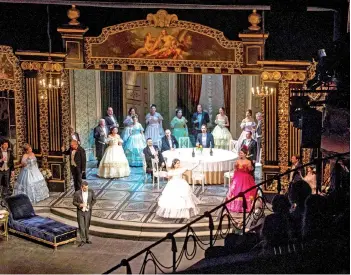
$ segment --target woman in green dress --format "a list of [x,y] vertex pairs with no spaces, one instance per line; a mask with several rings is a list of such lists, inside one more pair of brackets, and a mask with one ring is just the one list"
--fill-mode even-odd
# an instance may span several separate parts
[[176,115],[172,120],[170,124],[172,130],[172,134],[173,134],[179,143],[179,137],[186,137],[190,136],[188,134],[187,122],[188,122],[182,115],[182,111],[181,109],[177,109],[176,111]]

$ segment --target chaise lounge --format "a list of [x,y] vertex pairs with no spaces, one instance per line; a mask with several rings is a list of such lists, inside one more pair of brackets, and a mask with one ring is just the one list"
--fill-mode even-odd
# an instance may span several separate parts
[[43,217],[36,215],[32,205],[27,195],[23,194],[8,197],[6,200],[9,212],[10,213],[8,226],[10,232],[36,240],[47,244],[53,246],[56,251],[58,246],[71,242],[75,242],[77,237],[77,228],[72,226],[67,225],[49,218]]

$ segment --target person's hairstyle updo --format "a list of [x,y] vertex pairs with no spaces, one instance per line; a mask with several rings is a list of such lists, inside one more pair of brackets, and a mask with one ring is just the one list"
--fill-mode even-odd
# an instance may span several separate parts
[[156,108],[158,107],[154,104],[151,104],[150,107],[150,109],[154,107]]
[[180,162],[180,160],[176,158],[177,159],[173,159],[171,166],[171,169],[174,169],[177,162]]
[[24,152],[27,152],[30,147],[31,147],[30,144],[26,143],[23,145],[23,148]]
[[310,168],[312,173],[312,174],[316,174],[315,167],[311,166],[306,167],[309,168]]
[[225,113],[225,108],[223,107],[218,108],[223,110],[223,113]]
[[176,113],[176,117],[180,111],[181,113],[182,111],[182,109],[181,108],[177,108],[175,112]]
[[110,129],[110,134],[112,134],[114,129],[117,129],[118,132],[118,127],[114,126]]
[[132,118],[133,121],[135,118],[138,118],[138,115],[134,115],[130,118]]
[[251,117],[252,115],[252,111],[253,110],[249,109],[247,111],[250,115]]
[[244,148],[242,148],[239,150],[245,154],[245,155],[246,157],[248,153],[248,149]]
[[129,116],[130,115],[132,110],[134,110],[136,113],[136,109],[133,107],[131,107],[128,112]]

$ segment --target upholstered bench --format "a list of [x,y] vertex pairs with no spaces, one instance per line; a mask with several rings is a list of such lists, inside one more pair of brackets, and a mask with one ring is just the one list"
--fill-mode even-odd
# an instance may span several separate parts
[[30,238],[53,246],[56,251],[57,246],[76,241],[77,235],[77,228],[72,226],[67,225],[49,218],[39,216],[35,214],[32,204],[27,196],[23,194],[8,197],[6,200],[10,215],[8,224],[10,232]]

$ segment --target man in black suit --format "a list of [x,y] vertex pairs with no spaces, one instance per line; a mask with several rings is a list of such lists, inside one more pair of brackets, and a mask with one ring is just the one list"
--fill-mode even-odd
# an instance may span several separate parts
[[109,129],[106,127],[105,123],[105,119],[100,119],[99,124],[98,126],[94,128],[94,134],[96,153],[97,163],[97,167],[99,167],[100,162],[104,154],[106,147],[106,140],[109,133]]
[[205,148],[214,148],[215,144],[214,143],[214,139],[212,134],[211,133],[207,133],[207,127],[205,124],[201,126],[201,133],[198,134],[196,140],[196,145],[202,145],[204,149]]
[[165,136],[161,139],[162,143],[161,148],[161,152],[169,150],[174,150],[174,149],[179,147],[178,141],[176,139],[172,134],[171,136],[171,132],[168,128],[165,132]]
[[244,139],[240,147],[240,151],[243,148],[247,150],[248,151],[248,155],[247,158],[250,159],[253,167],[252,174],[254,177],[256,159],[257,155],[257,142],[253,139],[252,138],[252,132],[250,131],[249,130],[246,134],[246,139]]
[[10,178],[14,176],[14,157],[11,148],[8,146],[10,145],[9,141],[5,140],[3,140],[1,144],[0,155],[0,188],[2,185],[1,196],[4,198],[12,195],[12,188],[10,184]]
[[65,155],[69,155],[70,157],[71,171],[73,176],[74,184],[75,191],[76,191],[80,190],[82,181],[82,178],[86,178],[86,154],[84,149],[80,146],[76,140],[72,140],[71,143],[70,148],[66,151],[64,145],[61,149],[63,154]]
[[145,159],[147,166],[147,171],[152,173],[152,159],[156,159],[156,160],[158,163],[159,167],[164,168],[166,165],[162,154],[158,147],[155,145],[153,145],[153,142],[151,138],[148,138],[147,141],[147,147],[143,149],[143,154],[144,152]]
[[77,219],[78,223],[81,242],[79,245],[79,248],[85,244],[89,244],[93,243],[89,239],[89,229],[91,220],[92,208],[96,201],[96,199],[94,191],[88,188],[88,183],[84,180],[81,185],[81,189],[75,192],[73,198],[73,203],[77,208]]
[[207,128],[207,125],[210,121],[208,113],[204,111],[201,104],[200,103],[197,107],[197,112],[194,113],[192,117],[192,121],[194,133],[195,137],[202,132],[201,129],[202,125],[206,125]]
[[260,155],[261,150],[261,146],[262,128],[262,123],[263,117],[262,113],[258,112],[259,113],[256,113],[257,124],[256,131],[257,150],[257,156],[256,158],[257,162],[260,162],[261,154]]
[[107,112],[107,116],[105,118],[105,123],[106,125],[109,130],[113,128],[113,127],[117,127],[118,129],[119,125],[115,116],[113,113],[113,109],[112,107],[108,107]]
[[[289,177],[289,181],[290,183],[294,183],[300,180],[304,180],[303,179],[305,175],[305,170],[302,168],[300,168],[295,171],[291,172]],[[298,155],[293,155],[291,158],[291,164],[292,162],[291,170],[298,168],[302,166],[302,164],[300,161],[300,156]]]

